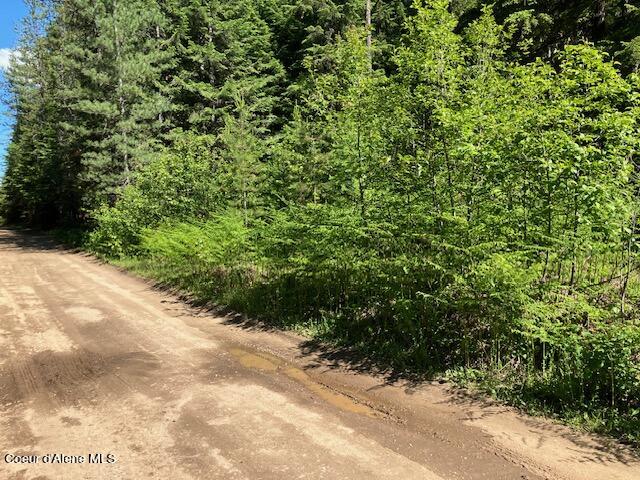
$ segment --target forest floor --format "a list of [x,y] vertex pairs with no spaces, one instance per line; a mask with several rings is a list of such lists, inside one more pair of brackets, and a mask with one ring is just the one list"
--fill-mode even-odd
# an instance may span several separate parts
[[[623,446],[471,396],[446,384],[431,383],[376,370],[345,353],[234,315],[224,315],[188,305],[179,298],[89,256],[65,250],[48,238],[0,229],[0,478],[5,479],[215,479],[492,479],[637,480],[640,476],[640,460]],[[85,455],[83,464],[42,463],[44,454]],[[8,454],[39,455],[37,464],[11,463]],[[104,463],[88,463],[88,454],[104,453]],[[106,453],[115,455],[115,463],[107,463]]]

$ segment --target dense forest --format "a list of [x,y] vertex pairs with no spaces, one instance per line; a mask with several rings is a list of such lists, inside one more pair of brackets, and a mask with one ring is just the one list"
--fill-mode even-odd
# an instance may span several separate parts
[[347,345],[382,365],[476,383],[499,398],[638,443],[640,439],[640,287],[639,268],[640,24],[640,1],[475,0],[28,0],[32,11],[23,26],[19,51],[8,73],[8,101],[16,117],[0,199],[6,222],[67,229],[81,226],[83,247],[185,292],[284,327],[300,329],[324,341]]

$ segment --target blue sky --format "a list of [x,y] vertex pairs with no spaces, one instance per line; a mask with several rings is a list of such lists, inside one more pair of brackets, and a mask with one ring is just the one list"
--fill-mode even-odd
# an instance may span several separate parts
[[[4,77],[2,73],[8,52],[16,46],[17,40],[17,35],[16,30],[21,18],[28,12],[23,0],[0,0],[0,81],[4,82]],[[6,117],[6,109],[4,104],[0,104],[0,176],[4,169],[4,159],[6,151],[6,147],[10,137],[10,130],[9,123],[10,119]]]

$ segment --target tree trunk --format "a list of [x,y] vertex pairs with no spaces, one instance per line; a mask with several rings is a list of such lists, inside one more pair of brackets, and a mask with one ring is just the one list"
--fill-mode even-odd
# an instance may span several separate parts
[[637,214],[634,212],[632,220],[631,230],[628,241],[626,247],[626,271],[623,282],[621,290],[621,312],[623,316],[626,312],[626,299],[628,284],[632,269],[631,265],[632,261],[632,245],[635,232],[636,228],[637,218]]
[[370,58],[371,60],[372,54],[372,35],[371,28],[372,24],[371,13],[372,9],[371,0],[366,0],[365,15],[365,24],[367,31],[367,41],[366,39],[368,52]]
[[606,0],[599,0],[594,2],[593,31],[593,41],[601,40],[606,32],[606,24],[607,4]]
[[[117,12],[118,6],[115,0],[113,2],[114,39],[116,54],[116,66],[118,78],[118,100],[120,111],[120,120],[124,126],[124,122],[126,114],[126,103],[123,94],[123,80],[120,62],[121,58],[120,43],[118,28],[118,23]],[[123,126],[121,131],[123,137],[124,151],[124,163],[123,167],[124,179],[124,184],[128,185],[130,181],[130,174],[129,157],[127,141],[127,132],[125,127]]]

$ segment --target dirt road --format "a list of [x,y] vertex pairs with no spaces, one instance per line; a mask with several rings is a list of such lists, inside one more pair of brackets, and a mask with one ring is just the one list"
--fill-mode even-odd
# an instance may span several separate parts
[[521,416],[512,411],[451,393],[445,386],[419,384],[365,371],[364,366],[292,335],[268,331],[258,325],[197,310],[139,280],[81,254],[63,251],[44,238],[0,229],[0,479],[373,479],[579,479],[640,480],[640,463],[624,449],[544,421]]

